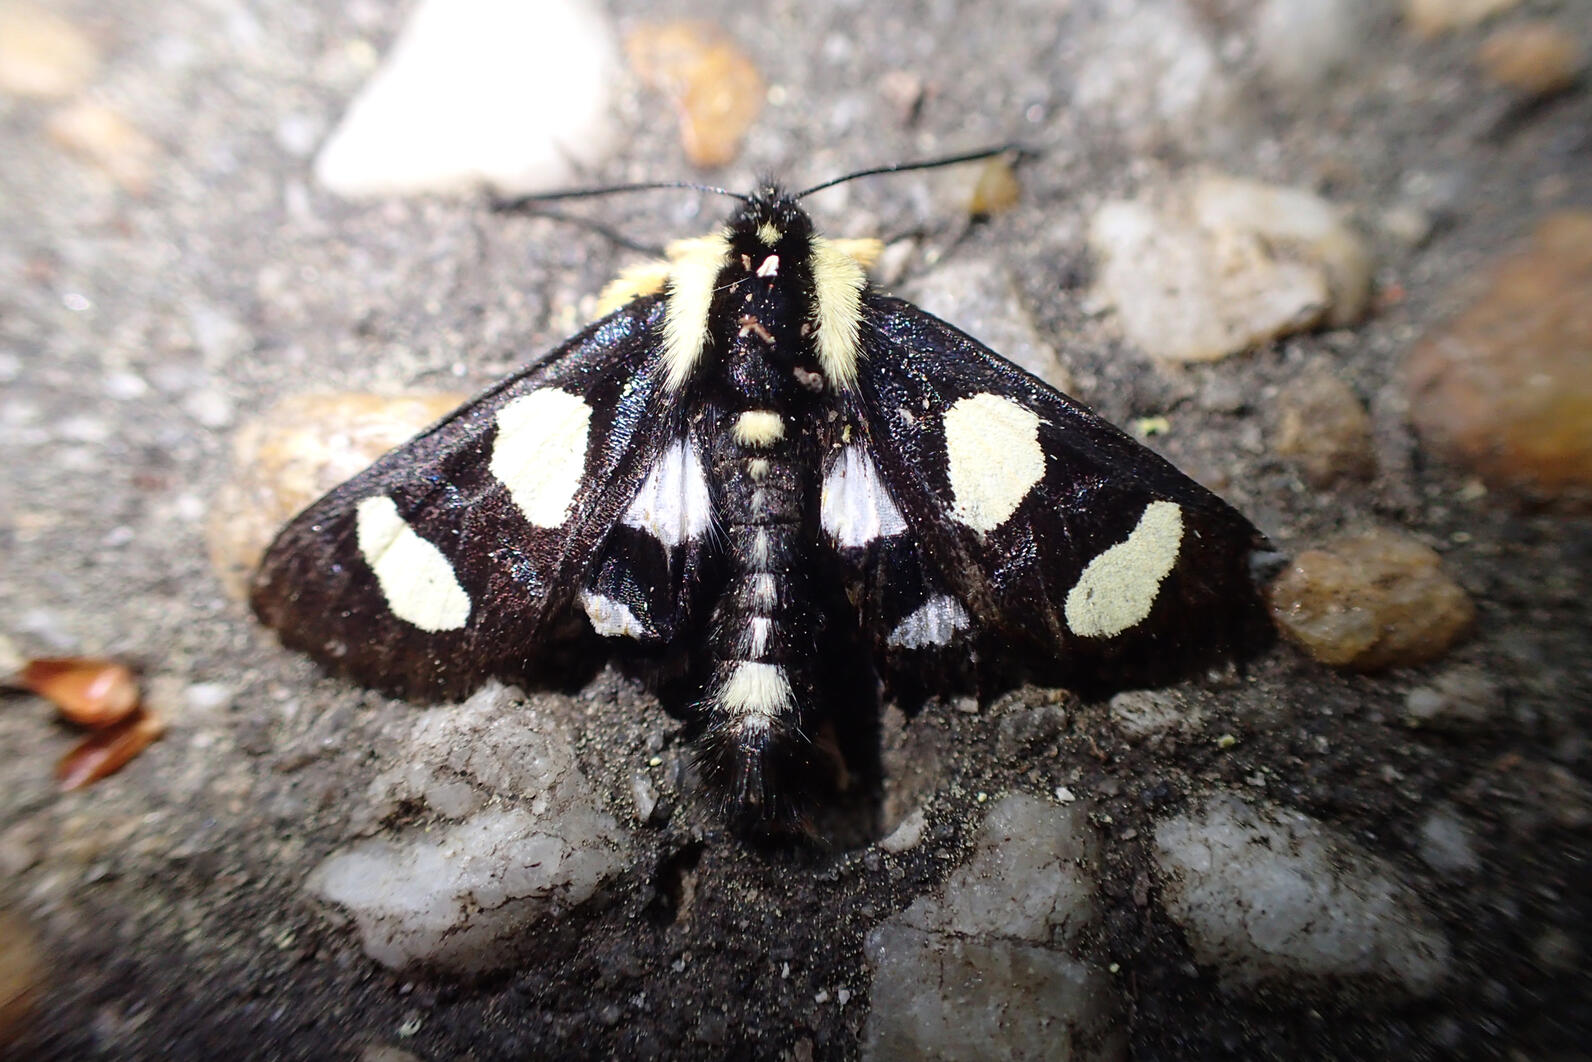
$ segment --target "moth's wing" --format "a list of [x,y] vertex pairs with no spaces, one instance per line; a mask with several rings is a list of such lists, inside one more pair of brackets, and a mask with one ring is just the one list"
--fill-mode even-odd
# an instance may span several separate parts
[[1004,360],[966,335],[906,302],[872,293],[864,299],[857,409],[869,454],[906,525],[933,587],[943,587],[952,600],[933,608],[922,631],[961,636],[957,605],[967,613],[969,634],[994,634],[1002,644],[1027,645],[1036,659],[1053,661],[1058,676],[1089,686],[1121,687],[1167,680],[1212,657],[1241,654],[1268,641],[1271,632],[1254,579],[1255,565],[1268,551],[1266,540],[1242,515],[1164,460],[1076,402]]
[[283,643],[364,684],[417,700],[460,696],[488,676],[523,666],[550,636],[667,438],[658,423],[667,413],[656,369],[663,312],[661,297],[640,297],[467,404],[310,506],[281,531],[257,570],[250,600],[260,619],[279,632]]

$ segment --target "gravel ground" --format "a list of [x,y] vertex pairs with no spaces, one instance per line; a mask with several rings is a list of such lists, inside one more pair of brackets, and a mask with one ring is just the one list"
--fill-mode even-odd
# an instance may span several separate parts
[[[497,962],[388,967],[315,882],[353,839],[439,837],[447,822],[434,781],[393,781],[426,728],[466,719],[348,687],[279,647],[226,591],[206,555],[209,503],[229,477],[233,433],[279,398],[312,389],[404,393],[478,388],[569,334],[609,274],[634,256],[587,227],[491,215],[473,198],[341,201],[314,183],[311,157],[403,23],[395,4],[57,4],[101,54],[86,87],[52,97],[0,92],[0,634],[27,656],[91,653],[137,662],[169,733],[117,775],[77,793],[57,793],[51,768],[77,738],[40,699],[7,695],[0,720],[0,1048],[19,1058],[937,1058],[913,1033],[912,1003],[958,1014],[910,951],[1002,965],[1037,998],[981,997],[984,1057],[1577,1058],[1592,1039],[1589,908],[1592,524],[1569,504],[1521,505],[1419,447],[1400,370],[1411,344],[1470,301],[1477,278],[1552,209],[1592,207],[1592,99],[1585,86],[1529,97],[1485,78],[1474,57],[1492,24],[1421,37],[1378,4],[1199,2],[735,6],[713,2],[607,9],[622,34],[646,19],[699,18],[723,27],[774,90],[734,161],[706,178],[734,189],[769,171],[803,186],[852,168],[1017,139],[1034,146],[1017,206],[975,226],[965,220],[966,171],[872,179],[814,199],[812,212],[831,233],[908,235],[897,286],[933,285],[937,265],[1010,279],[936,312],[956,320],[1010,305],[1058,355],[1076,394],[1118,424],[1167,417],[1153,445],[1225,495],[1290,552],[1371,524],[1400,528],[1435,549],[1478,611],[1472,636],[1430,664],[1365,674],[1329,669],[1281,645],[1244,673],[1106,704],[1025,688],[988,704],[932,703],[910,720],[889,708],[878,725],[889,783],[874,807],[836,813],[828,845],[766,851],[730,836],[690,772],[680,726],[634,680],[611,668],[530,693],[520,712],[564,720],[585,806],[619,858],[591,897],[536,911],[492,938]],[[1310,189],[1348,207],[1377,258],[1372,313],[1362,325],[1290,336],[1214,364],[1159,368],[1128,343],[1093,291],[1088,221],[1099,205],[1205,168]],[[1365,962],[1301,948],[1251,948],[1199,914],[1188,837],[1216,851],[1233,828],[1292,847],[1282,872],[1333,886],[1301,908],[1368,927]],[[1379,474],[1320,487],[1269,446],[1282,389],[1322,363],[1365,401]],[[669,102],[625,73],[612,106],[622,135],[594,181],[691,176]],[[1053,864],[1091,885],[1060,916],[991,926],[978,881],[1026,881]],[[664,193],[601,202],[601,222],[645,244],[703,230],[721,205]],[[1592,14],[1582,0],[1531,0],[1500,19],[1546,18],[1592,47]],[[58,114],[87,100],[131,125],[74,141]],[[476,763],[461,770],[470,809],[520,806]],[[1041,853],[992,847],[994,825],[1018,821],[1058,839]],[[1145,104],[1147,69],[1171,79]]]

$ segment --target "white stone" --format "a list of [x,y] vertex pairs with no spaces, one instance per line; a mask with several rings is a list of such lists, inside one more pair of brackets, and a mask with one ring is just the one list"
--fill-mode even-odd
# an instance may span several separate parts
[[1155,855],[1163,880],[1163,906],[1187,934],[1197,962],[1216,967],[1224,978],[1240,985],[1280,977],[1378,976],[1418,995],[1433,992],[1447,973],[1450,945],[1419,897],[1399,880],[1398,869],[1303,813],[1268,805],[1252,805],[1228,794],[1212,797],[1202,810],[1164,821],[1155,831]]
[[1480,861],[1475,851],[1471,830],[1452,808],[1444,807],[1434,811],[1421,821],[1419,828],[1418,852],[1424,862],[1439,872],[1459,876],[1473,873],[1480,869]]
[[892,831],[878,842],[880,848],[887,852],[898,854],[916,847],[923,840],[927,823],[926,814],[922,806],[914,809],[903,818]]
[[1305,90],[1314,88],[1345,67],[1366,50],[1370,17],[1376,12],[1366,0],[1264,0],[1254,17],[1254,38],[1258,61],[1274,85]]
[[870,1014],[864,1033],[864,1058],[881,1060],[958,1058],[971,1060],[1025,1058],[1110,1059],[1121,1057],[1123,1042],[1113,1020],[1119,1004],[1108,974],[1072,955],[1070,946],[1098,914],[1091,864],[1099,858],[1098,843],[1082,803],[1066,807],[1026,794],[1013,794],[997,802],[981,827],[975,852],[967,863],[949,875],[937,896],[924,897],[868,933],[864,954],[873,973]]
[[1336,207],[1307,192],[1238,178],[1207,175],[1137,200],[1107,202],[1096,212],[1090,226],[1090,243],[1100,260],[1098,294],[1115,307],[1125,337],[1154,357],[1172,361],[1208,361],[1323,323],[1335,326],[1351,323],[1364,314],[1369,294],[1372,263],[1364,242],[1344,223]]
[[1169,690],[1130,690],[1113,695],[1108,704],[1111,721],[1124,735],[1133,740],[1142,740],[1176,730],[1192,729],[1203,720],[1203,713]]
[[571,183],[581,166],[588,167],[605,157],[617,143],[617,123],[612,112],[613,92],[624,77],[613,30],[599,6],[583,0],[423,0],[412,13],[384,65],[359,94],[315,161],[316,178],[333,193],[353,197],[424,193],[473,193],[484,183],[505,194],[528,193]]
[[[460,706],[432,708],[420,714],[394,765],[372,781],[368,804],[355,812],[354,829],[371,834],[334,853],[311,874],[305,886],[312,895],[342,907],[357,925],[366,953],[393,969],[421,962],[468,974],[500,969],[520,962],[536,938],[527,928],[587,901],[625,865],[630,841],[575,764],[572,735],[562,719],[524,703],[517,692],[492,682]],[[402,808],[418,803],[450,822],[395,834],[383,833],[382,822]]]

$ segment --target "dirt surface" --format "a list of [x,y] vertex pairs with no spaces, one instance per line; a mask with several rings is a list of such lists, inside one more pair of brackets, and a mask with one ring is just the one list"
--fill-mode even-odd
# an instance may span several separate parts
[[[1070,24],[1043,4],[676,8],[726,27],[785,97],[756,124],[738,162],[710,179],[738,188],[766,169],[806,184],[861,166],[1019,138],[1037,147],[1015,209],[968,229],[953,173],[869,180],[813,203],[831,233],[926,233],[910,272],[940,254],[1009,268],[1040,332],[1059,349],[1080,397],[1117,423],[1167,414],[1177,429],[1153,442],[1292,551],[1368,522],[1398,525],[1438,548],[1479,609],[1475,636],[1432,666],[1369,676],[1335,673],[1279,646],[1243,674],[1175,691],[1200,726],[1178,740],[1130,742],[1105,708],[1025,689],[974,712],[939,703],[881,725],[901,789],[922,794],[930,827],[925,843],[898,855],[846,844],[769,852],[724,831],[712,795],[684,776],[658,824],[635,825],[628,794],[635,765],[679,745],[681,728],[635,682],[608,670],[577,691],[533,690],[538,705],[580,720],[579,763],[638,837],[634,865],[603,902],[535,930],[531,958],[509,972],[471,980],[381,969],[301,886],[311,869],[348,839],[348,823],[421,709],[340,684],[276,645],[222,589],[204,554],[206,503],[226,477],[233,428],[281,396],[308,389],[431,390],[479,387],[559,340],[627,252],[581,227],[490,215],[473,202],[341,203],[315,190],[302,141],[333,124],[360,79],[339,65],[352,40],[384,47],[403,15],[387,5],[62,5],[103,46],[102,93],[159,146],[147,194],[135,196],[46,136],[47,103],[0,101],[0,370],[0,630],[28,655],[93,652],[140,663],[169,734],[117,776],[77,794],[56,793],[51,767],[77,738],[36,698],[0,701],[0,904],[38,943],[18,959],[37,1000],[9,1046],[12,1058],[328,1058],[389,1046],[422,1058],[851,1058],[859,1052],[869,1006],[863,935],[940,880],[968,849],[982,794],[1067,787],[1090,796],[1104,837],[1103,918],[1085,957],[1118,969],[1132,1058],[1578,1057],[1592,1039],[1589,763],[1592,525],[1574,513],[1521,509],[1423,457],[1405,422],[1400,362],[1412,340],[1463,302],[1464,282],[1551,207],[1592,206],[1592,101],[1584,87],[1530,105],[1485,84],[1471,62],[1476,33],[1419,41],[1382,15],[1341,83],[1305,94],[1254,92],[1226,144],[1133,146],[1069,109]],[[1195,164],[1316,188],[1367,218],[1425,195],[1434,231],[1415,247],[1372,229],[1381,296],[1369,321],[1182,372],[1158,369],[1122,344],[1089,298],[1085,221],[1098,202]],[[1302,809],[1397,864],[1453,943],[1450,977],[1436,995],[1414,1001],[1375,983],[1282,982],[1236,992],[1190,960],[1186,941],[1157,905],[1148,849],[1157,816],[1221,787]],[[1317,490],[1266,444],[1278,388],[1322,358],[1369,403],[1381,473],[1371,482]],[[663,102],[632,87],[623,106],[629,146],[597,179],[673,177],[686,172]],[[1407,693],[1457,669],[1486,678],[1500,703],[1483,724],[1450,730],[1405,726]],[[651,243],[706,228],[721,204],[668,195],[602,203],[603,223]],[[1468,825],[1479,869],[1447,877],[1420,859],[1419,823],[1443,806]],[[880,86],[888,71],[919,79],[927,93],[909,115]],[[1243,3],[1191,5],[1219,33],[1239,34]],[[1592,40],[1583,3],[1531,3]]]

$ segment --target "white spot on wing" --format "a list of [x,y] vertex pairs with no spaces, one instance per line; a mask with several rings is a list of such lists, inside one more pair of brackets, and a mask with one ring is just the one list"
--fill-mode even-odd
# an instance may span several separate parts
[[584,589],[579,596],[579,602],[597,634],[607,637],[625,636],[638,639],[644,638],[647,632],[644,626],[624,603]]
[[570,508],[583,479],[592,410],[581,397],[552,387],[531,392],[504,405],[496,414],[497,434],[494,441],[489,471],[508,489],[513,502],[532,525],[545,528],[560,527],[568,517]]
[[905,521],[888,492],[867,452],[860,446],[847,446],[842,451],[822,483],[820,514],[823,527],[842,548],[862,547],[878,538],[895,536],[908,530]]
[[948,645],[958,631],[970,626],[971,619],[959,601],[947,595],[937,595],[904,618],[887,637],[887,645],[915,649]]
[[709,489],[700,460],[694,448],[683,439],[669,446],[654,465],[622,518],[622,523],[648,532],[670,549],[685,540],[698,537],[708,528],[712,517]]
[[383,495],[363,499],[356,508],[356,537],[359,551],[375,575],[389,609],[398,617],[428,633],[464,628],[472,607],[468,596],[460,585],[446,556],[433,544],[418,536],[403,519],[392,499]]
[[992,531],[1011,517],[1026,496],[1045,474],[1045,457],[1038,439],[1039,416],[1001,395],[984,393],[958,400],[946,413],[943,420],[948,466],[948,476],[953,493],[952,515],[960,522],[980,532]]
[[1149,504],[1127,539],[1106,549],[1090,561],[1065,600],[1064,612],[1067,625],[1076,634],[1087,637],[1107,637],[1121,633],[1146,619],[1153,606],[1161,584],[1176,564],[1183,535],[1182,509],[1173,502],[1157,501]]

